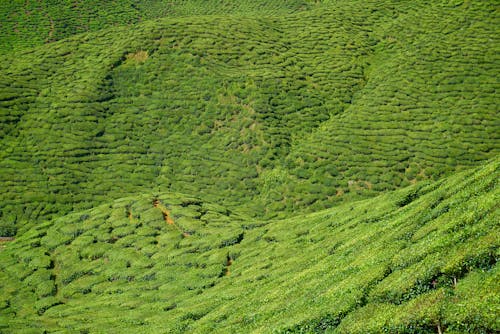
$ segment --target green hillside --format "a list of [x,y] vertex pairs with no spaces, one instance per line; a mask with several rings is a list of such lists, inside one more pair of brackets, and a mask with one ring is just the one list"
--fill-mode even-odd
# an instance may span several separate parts
[[129,26],[147,20],[164,17],[171,17],[222,14],[257,15],[261,13],[276,15],[296,12],[306,9],[311,5],[311,1],[305,0],[265,0],[243,1],[219,0],[117,0],[109,1],[87,0],[83,1],[53,0],[36,1],[32,0],[10,0],[0,2],[0,16],[2,20],[0,27],[0,53],[7,53],[53,42],[80,33],[95,31],[113,26]]
[[500,333],[500,296],[498,283],[500,124],[499,112],[500,24],[499,1],[283,0],[17,1],[0,2],[0,333]]
[[25,333],[58,332],[85,333],[236,333],[437,333],[438,329],[446,333],[494,333],[500,330],[499,313],[500,309],[499,278],[499,174],[500,160],[496,159],[483,167],[432,183],[427,182],[373,199],[345,204],[336,208],[277,221],[257,221],[189,196],[172,194],[150,194],[117,200],[108,205],[62,217],[53,222],[34,227],[0,252],[1,317],[6,332]]
[[2,197],[0,204],[1,235],[11,235],[19,228],[126,196],[150,191],[187,193],[259,217],[288,216],[299,210],[314,211],[354,199],[363,198],[470,167],[499,154],[498,93],[498,17],[493,3],[440,3],[420,1],[395,5],[390,2],[338,1],[293,14],[265,16],[194,16],[150,21],[131,27],[120,27],[84,34],[1,58],[0,67],[0,161]]

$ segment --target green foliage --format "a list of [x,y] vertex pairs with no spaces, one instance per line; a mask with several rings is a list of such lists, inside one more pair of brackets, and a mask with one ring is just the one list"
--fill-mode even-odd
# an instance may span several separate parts
[[74,3],[54,0],[39,2],[14,0],[0,3],[0,15],[3,19],[0,29],[0,52],[4,53],[12,51],[16,51],[39,45],[50,43],[73,35],[90,31],[95,31],[117,25],[131,25],[146,20],[163,17],[179,17],[197,15],[230,14],[250,14],[257,15],[263,12],[267,14],[284,14],[300,11],[308,7],[308,1],[295,0],[291,1],[272,1],[266,0],[233,2],[235,1],[199,0],[190,0],[186,1],[174,0],[150,0],[140,1],[122,0],[115,2],[106,2],[93,0]]
[[[256,221],[246,216],[186,195],[167,193],[142,195],[120,199],[93,209],[68,215],[31,229],[0,251],[0,280],[3,293],[0,300],[0,315],[8,321],[7,333],[29,328],[50,331],[186,332],[363,333],[436,333],[439,327],[443,333],[469,332],[488,333],[500,330],[497,317],[500,306],[498,282],[498,181],[500,161],[496,159],[478,169],[467,171],[441,181],[414,186],[368,200],[347,203],[331,209],[281,220]],[[169,223],[163,214],[166,207],[175,221]],[[181,222],[190,225],[188,235]],[[410,195],[414,199],[402,206]]]
[[16,235],[17,229],[15,223],[6,221],[1,221],[0,224],[0,236],[7,237],[12,237]]
[[[186,1],[164,6],[162,1],[121,6],[91,2],[77,5],[91,20],[103,20],[86,30],[100,29],[109,25],[109,19],[137,18],[139,12],[171,17],[79,35],[2,58],[0,74],[1,141],[0,185],[4,190],[0,207],[0,232],[7,236],[27,230],[29,226],[74,211],[90,208],[127,194],[167,190],[201,195],[206,200],[259,217],[287,217],[297,210],[314,211],[447,174],[474,165],[497,154],[496,136],[497,130],[494,76],[496,58],[487,51],[495,48],[486,36],[496,35],[496,26],[488,14],[491,4],[472,4],[467,8],[450,11],[446,4],[417,1],[392,7],[390,3],[364,2],[317,3],[294,1],[238,2]],[[70,19],[75,13],[58,6],[59,14]],[[48,2],[36,5],[30,2],[21,5],[57,9]],[[482,24],[462,25],[470,15]],[[74,34],[70,26],[62,37]],[[8,13],[15,5],[3,4]],[[409,204],[411,195],[399,204]],[[421,35],[423,21],[427,32]],[[202,12],[215,15],[196,16]],[[444,20],[432,19],[439,14]]]
[[208,0],[86,1],[50,1],[2,1],[0,14],[0,190],[0,332],[132,332],[379,333],[498,332],[499,297],[498,284],[498,83],[498,19],[494,2],[448,1],[269,0],[245,1]]

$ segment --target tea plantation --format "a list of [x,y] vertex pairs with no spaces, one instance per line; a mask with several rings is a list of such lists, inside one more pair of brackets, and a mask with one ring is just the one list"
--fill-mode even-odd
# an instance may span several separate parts
[[372,199],[344,204],[335,208],[282,220],[263,221],[256,220],[189,196],[177,194],[150,194],[125,198],[33,227],[0,252],[1,315],[2,331],[20,333],[62,332],[84,333],[319,333],[325,331],[335,333],[437,333],[438,329],[450,333],[491,333],[499,331],[500,292],[498,259],[499,253],[499,160],[495,159],[482,167],[436,182],[425,182]]
[[251,333],[491,333],[500,331],[500,299],[498,281],[499,175],[500,1],[281,0],[229,1],[224,0],[52,1],[5,1],[0,4],[0,287],[0,333]]
[[139,1],[127,0],[102,1],[94,0],[77,1],[49,0],[40,1],[30,0],[11,0],[0,2],[0,16],[2,20],[0,27],[0,53],[4,53],[49,43],[83,32],[94,31],[113,26],[132,25],[150,19],[165,17],[176,17],[200,15],[226,14],[257,15],[261,13],[276,15],[297,12],[308,8],[313,1],[307,0],[267,0],[245,1],[217,0],[143,0]]

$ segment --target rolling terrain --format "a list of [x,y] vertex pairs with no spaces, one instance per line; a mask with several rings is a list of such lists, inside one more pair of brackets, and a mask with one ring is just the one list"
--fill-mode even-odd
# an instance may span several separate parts
[[499,315],[500,307],[498,258],[499,254],[499,160],[495,159],[482,167],[435,182],[426,182],[372,199],[344,204],[334,208],[283,220],[259,221],[186,195],[154,193],[120,199],[93,209],[75,213],[32,228],[0,252],[2,292],[0,303],[1,323],[10,325],[6,328],[15,333],[62,332],[110,333],[184,333],[233,333],[237,332],[254,333],[438,333],[492,333],[500,330]]
[[46,0],[42,1],[28,0],[14,0],[0,2],[0,14],[2,21],[0,28],[0,53],[7,53],[49,43],[69,37],[73,35],[90,31],[95,31],[113,26],[133,25],[146,20],[164,17],[181,17],[199,15],[227,14],[256,15],[264,13],[268,15],[276,15],[297,12],[309,8],[314,1],[302,0],[267,0],[245,1],[215,0],[150,0],[134,1],[130,0],[98,1],[94,0],[74,1]]
[[130,27],[111,28],[72,37],[2,58],[0,69],[1,146],[0,185],[3,190],[0,206],[0,218],[4,235],[13,235],[17,229],[73,211],[85,209],[128,194],[150,191],[201,194],[204,199],[260,217],[285,217],[299,210],[314,211],[354,199],[368,197],[427,179],[434,179],[476,165],[497,155],[499,147],[497,107],[498,69],[498,20],[492,3],[464,3],[459,6],[439,3],[413,2],[396,7],[388,3],[340,1],[294,14],[269,17],[217,15],[159,19]]
[[7,1],[0,4],[0,303],[0,333],[236,332],[275,333],[491,333],[500,331],[500,297],[498,289],[498,225],[500,25],[498,1],[346,1],[224,1],[49,1]]

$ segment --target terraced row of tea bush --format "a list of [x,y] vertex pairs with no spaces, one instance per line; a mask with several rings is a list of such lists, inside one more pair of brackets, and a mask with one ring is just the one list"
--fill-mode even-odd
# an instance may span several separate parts
[[77,1],[46,0],[42,1],[26,0],[13,0],[0,2],[0,16],[2,20],[0,27],[0,53],[6,53],[52,42],[80,33],[95,31],[117,25],[131,25],[150,19],[165,17],[224,14],[255,15],[262,13],[275,15],[290,13],[306,9],[311,5],[310,1],[300,0],[261,0],[255,1],[201,0],[151,0],[133,1],[129,0],[111,1],[99,1],[93,0]]
[[35,226],[0,251],[0,331],[7,333],[76,332],[101,333],[187,333],[324,333],[494,333],[500,330],[498,315],[500,309],[499,270],[499,158],[481,167],[433,183],[428,181],[372,199],[344,204],[332,209],[275,221],[259,221],[186,195],[152,193],[123,199]]
[[499,17],[487,3],[415,2],[407,12],[394,11],[395,18],[373,32],[369,35],[374,44],[372,53],[363,59],[366,63],[363,67],[361,88],[355,91],[343,113],[326,121],[308,137],[294,143],[285,163],[293,176],[276,189],[276,193],[287,194],[287,188],[293,187],[287,206],[311,205],[318,208],[330,205],[332,197],[351,193],[368,194],[397,188],[428,178],[437,178],[453,171],[468,168],[477,162],[498,154],[500,129],[498,113],[500,60],[499,53]]
[[390,1],[341,1],[289,15],[255,17],[229,16],[197,16],[150,21],[130,27],[119,27],[73,37],[0,59],[0,185],[1,189],[0,218],[2,235],[14,235],[17,228],[133,194],[150,191],[186,193],[261,217],[286,216],[299,209],[315,210],[351,199],[364,197],[473,166],[498,154],[497,75],[499,67],[498,50],[498,21],[493,3],[456,3],[419,1],[395,4]]

